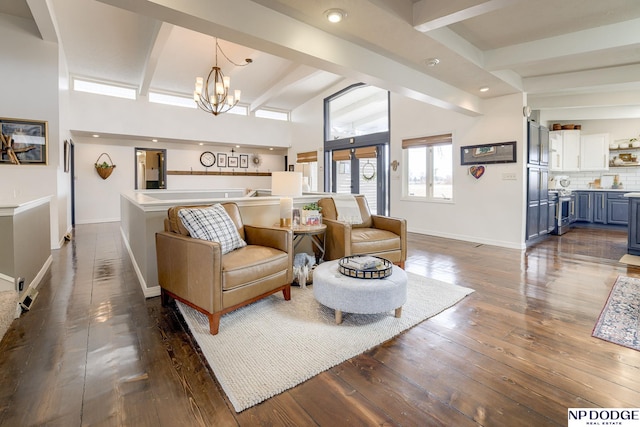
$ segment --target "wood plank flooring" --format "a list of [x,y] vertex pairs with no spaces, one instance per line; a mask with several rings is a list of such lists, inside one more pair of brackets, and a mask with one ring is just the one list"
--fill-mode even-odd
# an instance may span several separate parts
[[569,407],[640,407],[640,352],[590,337],[593,328],[617,275],[640,277],[640,269],[616,262],[626,251],[626,234],[615,230],[575,229],[562,236],[553,236],[525,251],[410,234],[406,270],[477,290],[454,307],[387,342],[257,406],[236,414],[194,345],[174,307],[161,308],[159,298],[144,299],[120,236],[118,223],[77,226],[73,240],[54,253],[54,260],[32,309],[14,322],[0,344],[0,425],[5,426],[401,426],[525,426],[566,425]]

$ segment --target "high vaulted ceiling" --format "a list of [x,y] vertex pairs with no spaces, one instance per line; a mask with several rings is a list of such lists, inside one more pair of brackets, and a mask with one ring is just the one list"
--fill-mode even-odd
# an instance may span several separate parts
[[[191,96],[196,76],[206,75],[214,61],[214,37],[218,37],[225,54],[236,63],[251,57],[253,64],[237,68],[219,56],[221,69],[232,78],[232,87],[242,89],[242,99],[252,110],[262,107],[291,110],[340,82],[349,83],[361,81],[428,103],[470,115],[482,114],[482,99],[526,91],[533,106],[573,107],[578,98],[590,106],[619,104],[640,105],[640,2],[636,0],[458,0],[137,0],[0,0],[0,12],[34,19],[43,38],[61,44],[70,74],[135,86],[143,96],[151,90]],[[342,8],[348,15],[340,24],[329,24],[325,18],[326,9]],[[441,61],[435,67],[425,64],[432,57]]]

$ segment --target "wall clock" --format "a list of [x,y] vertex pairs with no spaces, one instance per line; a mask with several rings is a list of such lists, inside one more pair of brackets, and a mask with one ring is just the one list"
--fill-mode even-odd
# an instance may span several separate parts
[[201,164],[206,167],[210,167],[214,165],[216,160],[216,159],[215,155],[211,152],[210,151],[206,151],[201,154],[200,159]]

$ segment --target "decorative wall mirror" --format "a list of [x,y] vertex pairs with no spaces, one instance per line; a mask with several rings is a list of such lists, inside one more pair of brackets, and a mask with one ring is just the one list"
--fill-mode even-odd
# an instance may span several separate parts
[[135,148],[135,189],[166,189],[166,149]]

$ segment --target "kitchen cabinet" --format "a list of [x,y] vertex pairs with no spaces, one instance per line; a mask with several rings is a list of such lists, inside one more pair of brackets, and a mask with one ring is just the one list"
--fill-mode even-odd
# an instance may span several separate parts
[[549,162],[549,129],[533,121],[528,121],[528,157],[527,162],[533,165],[548,166]]
[[607,193],[603,192],[592,192],[593,201],[592,205],[593,207],[593,211],[592,222],[597,223],[606,224],[607,220],[606,214],[607,212],[606,208],[607,198]]
[[549,168],[552,172],[556,171],[560,172],[581,171],[601,171],[609,169],[609,134],[581,135],[580,130],[563,130],[549,132],[549,143],[550,155]]
[[528,181],[527,202],[527,240],[535,239],[547,234],[549,230],[550,215],[548,200],[548,170],[543,167],[539,167],[529,166],[527,177]]
[[607,192],[607,211],[606,216],[607,220],[607,224],[628,225],[629,217],[629,199],[625,197],[623,192]]
[[576,198],[577,216],[577,221],[599,224],[610,225],[628,225],[629,200],[624,197],[625,192],[607,191],[576,191],[571,194],[575,194]]
[[553,221],[555,215],[550,216],[548,197],[548,187],[549,137],[549,132],[547,128],[533,121],[528,121],[527,162],[527,219],[526,234],[527,240],[535,239],[545,235],[553,228]]
[[589,222],[593,222],[593,211],[591,207],[592,199],[592,192],[575,191],[576,199],[576,221]]
[[563,130],[559,131],[553,131],[549,132],[549,167],[550,171],[580,171],[580,165],[579,161],[580,155],[580,130]]
[[629,211],[628,219],[629,223],[628,234],[628,254],[640,255],[640,198],[636,197],[631,197],[629,200]]
[[593,134],[589,135],[581,135],[580,140],[580,147],[579,166],[581,171],[597,171],[608,170],[609,166],[609,134]]

